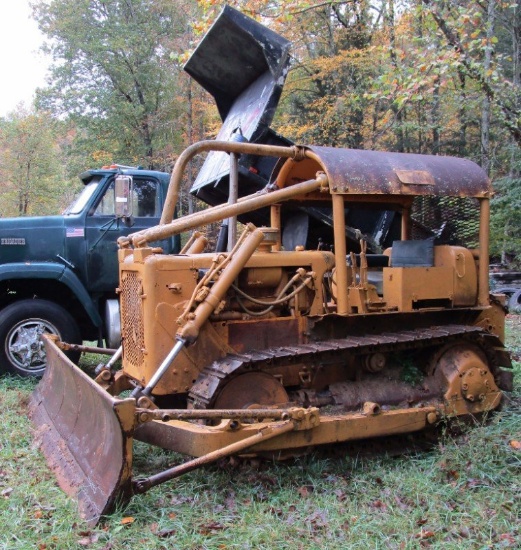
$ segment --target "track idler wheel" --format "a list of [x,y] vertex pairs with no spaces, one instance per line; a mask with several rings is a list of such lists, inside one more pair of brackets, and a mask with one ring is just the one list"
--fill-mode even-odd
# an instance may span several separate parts
[[502,395],[496,384],[485,355],[480,348],[471,344],[459,344],[449,348],[443,352],[437,363],[435,375],[446,389],[444,396],[448,409],[448,413],[456,415],[475,414],[492,410],[499,406]]

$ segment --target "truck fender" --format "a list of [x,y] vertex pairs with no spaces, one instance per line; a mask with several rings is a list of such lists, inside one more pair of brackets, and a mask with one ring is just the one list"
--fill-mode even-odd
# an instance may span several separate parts
[[101,317],[94,304],[89,294],[77,276],[73,273],[71,269],[61,264],[45,262],[19,263],[5,264],[0,266],[0,281],[12,279],[53,279],[67,286],[76,297],[84,308],[94,326],[98,327],[102,326],[103,322]]

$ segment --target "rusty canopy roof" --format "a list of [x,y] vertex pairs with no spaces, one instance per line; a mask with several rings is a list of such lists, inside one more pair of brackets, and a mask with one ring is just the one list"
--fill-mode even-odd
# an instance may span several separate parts
[[[472,161],[456,157],[360,150],[314,146],[310,146],[305,149],[314,160],[307,168],[311,169],[316,168],[315,161],[328,176],[331,194],[366,195],[401,195],[452,196],[486,198],[491,195],[490,181],[484,170]],[[292,179],[292,170],[287,173],[288,181]],[[296,171],[301,172],[295,165]]]

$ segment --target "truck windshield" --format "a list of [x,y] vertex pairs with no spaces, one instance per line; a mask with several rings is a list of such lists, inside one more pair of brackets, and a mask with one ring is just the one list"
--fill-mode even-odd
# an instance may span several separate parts
[[68,215],[79,214],[84,208],[99,185],[100,179],[94,179],[85,186],[83,190],[80,194],[65,210],[63,214]]

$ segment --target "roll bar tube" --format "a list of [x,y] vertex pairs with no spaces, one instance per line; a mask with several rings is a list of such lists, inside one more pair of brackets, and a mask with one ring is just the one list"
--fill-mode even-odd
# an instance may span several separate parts
[[224,204],[215,206],[172,221],[173,209],[178,197],[180,184],[184,170],[193,156],[199,153],[212,150],[237,153],[252,154],[298,159],[304,159],[307,155],[307,150],[299,147],[283,147],[234,142],[224,142],[207,141],[197,143],[185,150],[178,159],[172,173],[171,181],[163,215],[160,225],[118,239],[118,243],[121,248],[132,246],[143,247],[152,242],[168,238],[174,235],[231,217],[240,215],[320,189],[324,190],[328,189],[328,179],[324,172],[318,172],[315,179],[296,184],[286,188],[280,189],[276,186],[268,186],[257,193],[241,198],[236,204]]
[[171,176],[167,195],[162,215],[160,220],[160,224],[167,224],[173,221],[174,210],[179,198],[179,192],[183,174],[189,161],[198,154],[211,151],[241,154],[290,158],[299,158],[304,156],[303,149],[295,146],[289,147],[266,145],[242,142],[220,141],[207,140],[195,143],[185,149],[178,158],[173,169]]

